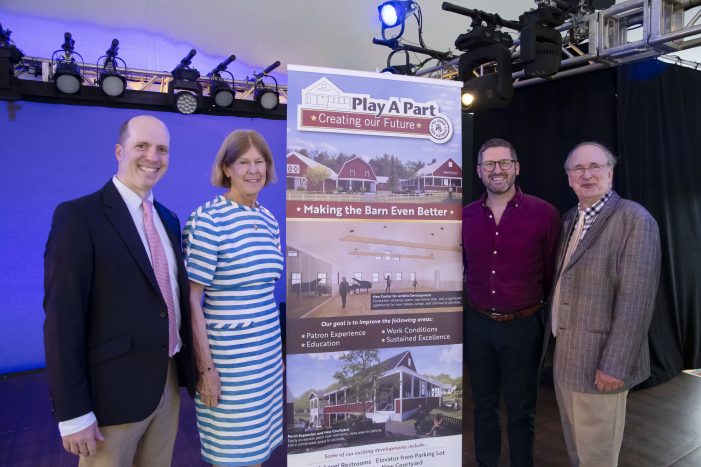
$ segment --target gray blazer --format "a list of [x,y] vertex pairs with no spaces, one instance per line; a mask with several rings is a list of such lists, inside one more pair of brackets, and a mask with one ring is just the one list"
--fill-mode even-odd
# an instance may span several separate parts
[[[563,235],[559,248],[557,277],[561,276],[559,314],[559,322],[554,355],[554,378],[564,387],[577,392],[598,393],[594,382],[596,369],[624,381],[623,391],[640,383],[649,377],[650,367],[648,332],[654,308],[660,268],[660,248],[659,231],[656,221],[642,206],[632,201],[623,199],[614,192],[578,245],[567,266],[562,270],[562,262],[569,235]],[[577,211],[575,207],[563,216],[563,232],[571,232]],[[545,331],[545,349],[552,333]],[[550,329],[550,315],[548,314],[546,331]]]

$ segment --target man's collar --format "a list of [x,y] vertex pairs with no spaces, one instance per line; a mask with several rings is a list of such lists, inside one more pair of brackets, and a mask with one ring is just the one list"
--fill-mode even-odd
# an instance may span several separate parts
[[611,188],[603,197],[596,202],[590,207],[584,208],[580,205],[578,205],[578,212],[584,212],[585,218],[590,218],[596,216],[603,208],[607,201],[611,198],[613,191]]
[[[126,185],[118,179],[115,174],[112,179],[115,186],[123,199],[128,206],[132,206],[137,208],[142,205],[143,199],[139,195],[132,190]],[[146,198],[146,199],[152,203],[153,203],[153,193],[151,190]]]

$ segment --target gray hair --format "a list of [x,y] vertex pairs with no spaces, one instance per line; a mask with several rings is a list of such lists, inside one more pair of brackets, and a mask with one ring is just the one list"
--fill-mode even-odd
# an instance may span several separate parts
[[617,160],[610,149],[609,149],[604,145],[600,143],[592,141],[586,141],[578,144],[569,152],[566,159],[564,163],[564,168],[567,172],[569,163],[574,153],[579,149],[584,146],[593,146],[598,148],[602,151],[606,158],[608,165],[614,168],[617,162]]

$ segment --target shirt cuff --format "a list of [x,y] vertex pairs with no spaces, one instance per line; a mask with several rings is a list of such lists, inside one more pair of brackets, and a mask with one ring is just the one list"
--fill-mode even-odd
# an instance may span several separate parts
[[59,431],[61,436],[64,437],[78,432],[87,428],[97,422],[96,417],[92,411],[88,413],[79,417],[65,421],[60,421],[58,424]]

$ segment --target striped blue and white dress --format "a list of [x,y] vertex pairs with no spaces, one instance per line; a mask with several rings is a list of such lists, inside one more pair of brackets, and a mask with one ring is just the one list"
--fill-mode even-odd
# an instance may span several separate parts
[[273,292],[276,281],[281,277],[283,266],[278,222],[268,210],[259,205],[253,208],[237,204],[221,195],[194,211],[187,223],[183,235],[187,272],[190,280],[204,285],[204,302],[203,307],[211,353],[222,384],[220,403],[214,408],[205,407],[197,393],[195,404],[203,459],[210,463],[229,466],[251,465],[266,461],[273,449],[282,442],[283,394],[281,340],[279,314]]

